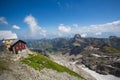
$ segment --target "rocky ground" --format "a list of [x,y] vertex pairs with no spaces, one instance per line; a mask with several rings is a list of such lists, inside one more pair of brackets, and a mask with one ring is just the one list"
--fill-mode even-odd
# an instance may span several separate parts
[[120,53],[105,53],[98,50],[87,50],[89,49],[85,50],[79,54],[75,59],[74,57],[75,61],[78,60],[77,64],[83,64],[90,69],[96,71],[98,73],[106,75],[109,74],[114,75],[118,77],[120,77]]
[[[120,80],[120,78],[113,75],[108,74],[106,75],[100,74],[96,72],[88,67],[87,67],[79,61],[81,61],[80,57],[81,59],[82,55],[76,55],[78,56],[73,55],[69,56],[70,55],[64,55],[58,54],[56,55],[52,55],[50,56],[51,58],[52,59],[58,63],[65,66],[74,71],[81,74],[83,76],[88,80]],[[95,55],[94,53],[94,56],[98,56],[96,57],[101,56],[96,54],[96,55]],[[93,62],[96,61],[95,58]],[[88,63],[90,62],[86,63],[86,64],[90,64]]]
[[97,80],[92,76],[91,75],[91,74],[87,72],[80,67],[76,65],[76,62],[72,61],[70,61],[68,55],[57,54],[55,55],[50,55],[50,58],[59,64],[60,64],[67,67],[68,68],[78,73],[79,74],[80,74],[88,80]]
[[6,66],[10,69],[2,71],[0,75],[0,80],[79,80],[78,78],[70,75],[64,72],[65,73],[61,73],[54,70],[44,68],[43,70],[39,71],[32,68],[26,65],[21,63],[19,58],[18,60],[17,58],[18,56],[12,54],[7,51],[3,51],[5,52],[0,52],[1,56],[0,57],[0,61],[1,61],[5,60],[8,64],[8,66]]

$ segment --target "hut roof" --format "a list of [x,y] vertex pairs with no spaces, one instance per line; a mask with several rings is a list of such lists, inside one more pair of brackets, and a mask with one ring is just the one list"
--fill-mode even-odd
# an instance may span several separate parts
[[18,42],[22,42],[26,44],[26,42],[22,40],[15,40],[11,43],[11,47],[12,47]]

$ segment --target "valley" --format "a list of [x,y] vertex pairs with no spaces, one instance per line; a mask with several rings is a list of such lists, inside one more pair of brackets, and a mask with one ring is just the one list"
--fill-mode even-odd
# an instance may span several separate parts
[[[39,49],[34,51],[39,52],[43,54],[49,53],[51,56],[51,54],[56,55],[61,55],[61,59],[60,60],[58,56],[57,59],[59,60],[54,59],[52,59],[56,61],[56,62],[61,64],[65,66],[68,65],[75,65],[70,62],[72,62],[79,66],[84,65],[85,67],[98,73],[101,75],[113,75],[117,77],[120,77],[120,67],[119,69],[120,63],[120,45],[119,41],[120,39],[119,37],[111,36],[108,38],[83,38],[78,34],[77,34],[72,38],[60,38],[50,39],[52,40],[47,39],[37,40],[29,41],[27,42],[31,44],[29,44],[28,47],[34,50],[35,49]],[[32,46],[33,47],[29,46],[37,43],[38,41],[38,46],[37,48]],[[73,67],[69,69],[71,69],[77,66],[73,66]],[[67,62],[64,62],[64,60],[66,61],[67,59]],[[64,59],[62,58],[63,56],[64,58]],[[63,60],[62,61],[62,62],[59,61]],[[76,71],[78,71],[77,69]],[[67,64],[68,63],[70,64]]]

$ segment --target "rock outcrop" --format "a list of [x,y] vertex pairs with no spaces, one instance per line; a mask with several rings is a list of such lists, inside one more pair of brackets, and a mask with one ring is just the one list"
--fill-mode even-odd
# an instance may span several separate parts
[[80,53],[81,56],[82,54],[82,57],[79,57],[75,60],[79,60],[77,64],[83,64],[88,67],[88,68],[97,72],[98,73],[106,75],[106,74],[110,74],[114,75],[118,77],[120,77],[120,67],[119,69],[120,63],[120,54],[118,53],[105,53],[95,49],[93,50],[94,49],[90,50],[86,50]]

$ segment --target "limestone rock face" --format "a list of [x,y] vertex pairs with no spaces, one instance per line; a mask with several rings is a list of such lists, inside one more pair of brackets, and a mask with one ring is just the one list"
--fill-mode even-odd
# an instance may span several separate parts
[[108,44],[112,47],[120,50],[120,37],[112,36],[111,37],[110,35]]
[[85,50],[79,54],[83,56],[79,58],[79,57],[75,60],[79,60],[77,64],[83,64],[90,69],[96,71],[98,73],[106,75],[106,74],[110,74],[114,75],[118,77],[120,77],[120,66],[119,68],[120,64],[120,54],[118,53],[105,53],[98,50]]

